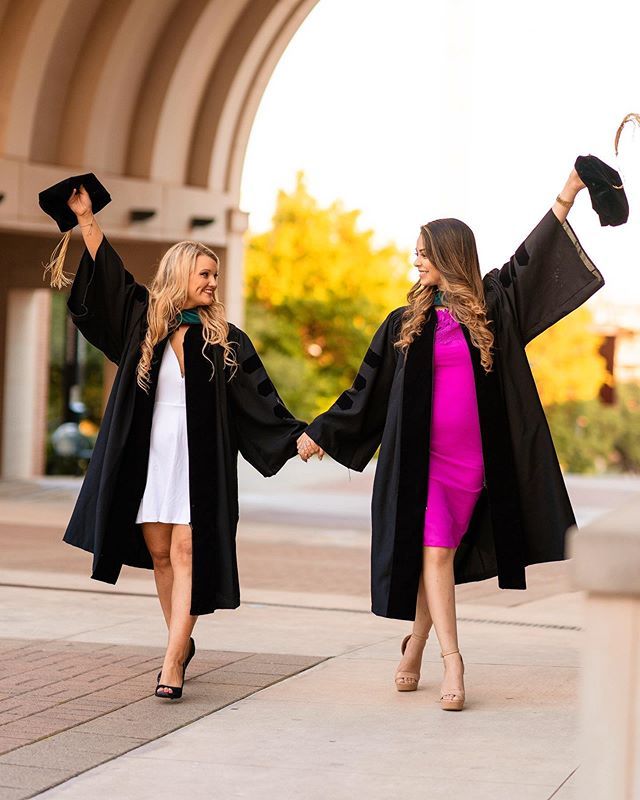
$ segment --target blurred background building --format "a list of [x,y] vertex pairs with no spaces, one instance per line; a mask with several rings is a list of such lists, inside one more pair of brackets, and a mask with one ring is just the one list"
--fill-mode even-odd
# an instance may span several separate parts
[[622,304],[603,301],[594,307],[594,322],[595,328],[603,338],[603,350],[605,350],[609,368],[616,382],[640,382],[640,305],[635,303]]
[[[303,418],[322,410],[350,382],[373,331],[391,308],[400,305],[412,280],[409,265],[417,224],[436,216],[459,216],[474,226],[483,265],[499,266],[546,211],[576,153],[590,149],[607,158],[617,123],[629,108],[631,72],[621,68],[616,86],[594,103],[590,60],[572,75],[573,107],[557,92],[549,93],[542,70],[553,70],[553,61],[519,58],[520,37],[503,38],[503,29],[520,25],[511,3],[452,0],[448,4],[349,0],[0,0],[0,477],[28,478],[46,473],[83,472],[116,368],[79,336],[65,315],[65,294],[44,287],[42,269],[60,236],[37,204],[38,191],[69,175],[94,170],[109,189],[114,201],[100,213],[100,222],[138,281],[148,282],[163,251],[177,240],[194,237],[212,246],[222,259],[221,297],[231,320],[246,325],[287,403]],[[640,391],[640,285],[628,253],[637,252],[637,226],[599,230],[587,199],[580,198],[570,218],[609,284],[588,305],[531,344],[529,355],[564,468],[569,471],[640,471],[640,447],[633,449]],[[634,58],[622,40],[635,30],[611,13],[596,27],[573,0],[565,8],[544,0],[527,24],[531,42],[543,31],[551,50],[572,32],[585,44],[604,37],[606,25],[616,27],[616,59]],[[527,106],[527,124],[506,137],[521,102]],[[75,235],[66,262],[72,270],[82,250]],[[304,171],[285,192],[293,162]],[[633,153],[628,133],[621,143],[623,154]],[[633,166],[627,159],[624,176],[633,178]]]
[[[214,247],[223,261],[221,295],[233,320],[242,318],[242,240],[248,217],[239,207],[240,181],[245,150],[256,109],[276,62],[316,0],[1,0],[0,9],[0,474],[5,477],[31,477],[45,470],[52,291],[42,284],[42,267],[59,238],[53,224],[37,207],[38,191],[68,175],[96,171],[116,200],[100,214],[100,221],[138,280],[147,282],[165,248],[179,239],[196,238]],[[76,384],[73,334],[65,346],[65,387]],[[113,364],[103,363],[105,392],[111,383]],[[67,256],[71,265],[80,256],[78,241]]]

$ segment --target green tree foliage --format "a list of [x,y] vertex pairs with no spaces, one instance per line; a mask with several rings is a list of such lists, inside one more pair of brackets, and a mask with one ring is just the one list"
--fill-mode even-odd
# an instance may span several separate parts
[[604,405],[597,399],[565,402],[551,405],[545,409],[561,465],[565,471],[576,473],[640,473],[640,384],[629,383],[616,386],[617,402],[610,406]]
[[360,211],[346,211],[339,202],[322,208],[309,193],[300,172],[292,193],[279,192],[271,230],[249,237],[246,256],[246,326],[283,398],[296,414],[308,419],[327,408],[352,381],[374,332],[389,311],[403,304],[410,286],[409,255],[392,245],[375,247],[372,231],[358,229]]

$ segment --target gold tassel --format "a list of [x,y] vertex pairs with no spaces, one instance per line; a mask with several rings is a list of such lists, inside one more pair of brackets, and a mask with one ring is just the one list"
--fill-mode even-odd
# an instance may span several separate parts
[[72,284],[72,280],[69,276],[65,274],[63,269],[69,242],[71,237],[71,230],[65,232],[62,238],[52,253],[49,261],[44,267],[43,281],[47,272],[51,271],[51,286],[58,289],[61,289]]
[[630,113],[625,116],[617,130],[614,145],[616,157],[618,154],[618,150],[619,140],[623,129],[626,123],[630,121],[633,121],[640,126],[640,114],[634,113]]

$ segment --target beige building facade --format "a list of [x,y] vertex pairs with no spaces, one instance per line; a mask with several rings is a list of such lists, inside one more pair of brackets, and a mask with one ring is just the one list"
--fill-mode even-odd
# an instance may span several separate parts
[[[248,216],[239,206],[240,184],[246,147],[258,104],[279,57],[317,0],[0,0],[0,477],[29,478],[44,472],[49,315],[51,292],[42,282],[42,267],[59,238],[55,225],[38,209],[37,192],[71,174],[94,171],[109,189],[114,201],[100,213],[100,222],[139,281],[148,282],[163,251],[175,241],[192,237],[213,246],[223,260],[221,294],[230,319],[241,322],[243,237]],[[67,263],[76,263],[81,249],[74,236]],[[105,382],[108,386],[113,366],[105,364]]]
[[613,378],[616,383],[622,383],[631,382],[640,383],[640,306],[636,304],[626,304],[607,302],[602,302],[594,307],[594,328],[605,340],[610,339],[613,343]]

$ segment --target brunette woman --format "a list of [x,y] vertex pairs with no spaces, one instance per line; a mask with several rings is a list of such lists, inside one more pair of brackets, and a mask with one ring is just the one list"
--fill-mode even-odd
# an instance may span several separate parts
[[303,459],[324,451],[348,467],[361,471],[380,447],[372,500],[372,612],[382,616],[414,621],[412,633],[405,637],[395,681],[398,691],[412,691],[418,688],[423,650],[433,624],[445,666],[440,699],[444,710],[461,710],[464,704],[463,661],[459,651],[454,584],[497,577],[500,588],[525,589],[525,566],[564,558],[565,532],[575,521],[551,437],[525,351],[528,342],[585,302],[605,281],[585,251],[565,217],[584,183],[574,168],[553,205],[505,265],[481,276],[473,231],[458,219],[437,219],[422,226],[417,240],[415,264],[420,276],[408,295],[408,306],[393,311],[377,331],[351,388],[309,426],[297,445]]

